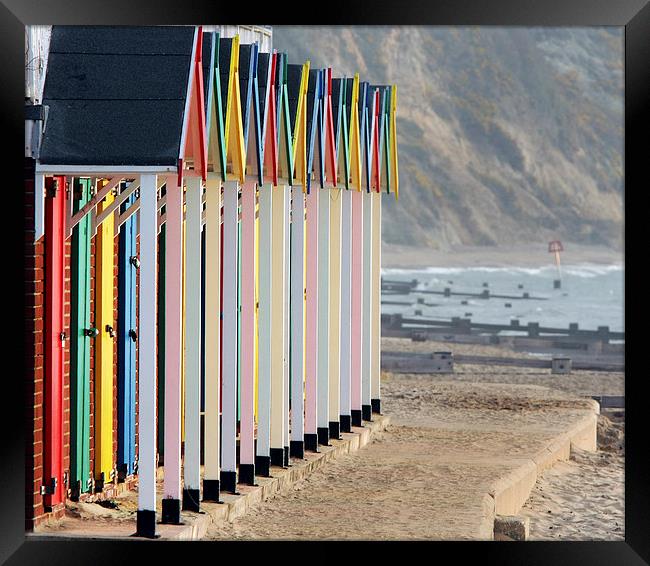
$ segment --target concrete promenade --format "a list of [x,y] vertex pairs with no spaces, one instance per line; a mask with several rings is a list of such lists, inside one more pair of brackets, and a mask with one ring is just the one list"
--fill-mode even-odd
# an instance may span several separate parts
[[[273,468],[273,479],[259,478],[259,487],[240,486],[241,496],[223,495],[224,504],[202,504],[203,514],[183,513],[184,526],[159,525],[160,539],[347,539],[376,540],[399,539],[493,540],[495,518],[519,514],[541,473],[559,461],[568,459],[572,448],[596,450],[597,402],[541,386],[458,382],[433,380],[427,375],[386,375],[382,382],[383,409],[389,417],[378,418],[369,428],[357,429],[318,454],[309,453],[306,461],[293,460],[290,469]],[[135,532],[136,496],[132,492],[115,498],[116,509],[108,509],[95,503],[78,504],[60,525],[43,528],[32,537],[62,537],[125,538]]]

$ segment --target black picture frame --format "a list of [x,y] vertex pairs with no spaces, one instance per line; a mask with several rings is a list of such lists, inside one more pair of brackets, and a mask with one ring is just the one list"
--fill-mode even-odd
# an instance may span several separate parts
[[[380,0],[370,3],[359,0],[335,0],[323,11],[316,2],[309,17],[304,11],[279,9],[276,3],[255,7],[255,21],[266,24],[379,25],[617,26],[625,26],[625,197],[626,221],[630,194],[636,203],[649,182],[642,180],[649,154],[650,77],[650,0],[434,0]],[[24,24],[212,24],[251,19],[251,6],[240,2],[153,0],[4,0],[0,8],[0,67],[3,73],[1,130],[8,142],[2,154],[4,165],[3,264],[17,273],[6,273],[3,279],[5,297],[23,297],[23,253],[22,196],[23,175],[18,164],[25,160],[18,141],[24,137]],[[118,562],[173,563],[186,560],[198,550],[205,555],[199,559],[252,561],[251,550],[259,552],[263,560],[304,561],[313,555],[313,543],[292,541],[288,544],[247,542],[245,549],[232,547],[237,543],[197,543],[190,547],[168,542],[103,541],[47,542],[26,538],[24,526],[24,430],[24,373],[20,370],[31,361],[25,357],[21,342],[25,311],[19,300],[5,300],[5,310],[12,306],[15,319],[5,323],[2,427],[0,467],[0,564],[112,564]],[[447,542],[409,543],[422,546],[402,556],[408,561],[534,565],[542,564],[621,565],[650,564],[650,474],[648,468],[648,423],[644,416],[643,374],[634,375],[638,364],[630,355],[641,340],[628,331],[626,346],[626,385],[625,542],[532,542],[517,544],[482,542]],[[387,547],[405,543],[346,543],[340,549],[322,548],[334,562],[361,560],[365,561],[386,555]],[[632,286],[644,284],[640,268],[628,260],[626,268],[625,295],[632,298]]]

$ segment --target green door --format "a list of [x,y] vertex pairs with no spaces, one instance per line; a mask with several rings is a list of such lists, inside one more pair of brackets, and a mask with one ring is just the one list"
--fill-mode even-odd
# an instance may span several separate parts
[[[92,484],[90,469],[90,448],[89,444],[90,430],[90,276],[90,218],[88,214],[73,228],[71,256],[71,328],[70,388],[71,402],[70,413],[71,432],[70,447],[71,455],[70,483],[73,499],[81,493],[90,491]],[[90,200],[90,179],[75,179],[73,181],[73,213],[75,213]]]

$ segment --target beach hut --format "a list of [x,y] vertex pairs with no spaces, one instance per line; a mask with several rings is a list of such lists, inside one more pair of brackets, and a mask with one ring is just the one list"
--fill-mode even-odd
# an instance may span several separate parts
[[304,411],[304,450],[318,451],[317,420],[318,398],[317,400],[318,342],[318,217],[319,188],[323,188],[325,179],[325,166],[326,158],[324,152],[325,130],[324,126],[327,70],[310,69],[307,88],[306,125],[307,183],[305,201],[305,312],[304,320],[305,328],[305,388]]
[[[66,235],[88,217],[92,226],[103,232],[104,223],[114,221],[111,231],[118,230],[127,219],[124,214],[115,215],[126,198],[105,199],[125,179],[139,186],[139,196],[130,206],[131,215],[138,209],[140,242],[139,269],[140,298],[138,327],[135,332],[139,370],[138,403],[139,441],[137,534],[144,536],[155,536],[156,396],[156,274],[158,222],[158,188],[166,182],[168,205],[170,189],[180,193],[181,183],[198,186],[205,175],[205,157],[201,55],[201,27],[169,27],[53,26],[44,100],[49,110],[36,169],[36,186],[47,186],[45,238],[51,249],[47,280],[49,313],[46,319],[47,332],[57,336],[47,363],[49,369],[46,402],[46,427],[48,434],[44,449],[46,456],[45,489],[51,505],[62,501],[63,472],[61,465],[63,437],[61,342],[62,335],[63,269],[62,249]],[[83,191],[66,198],[64,177],[87,179],[86,186],[96,186],[96,195],[84,196]],[[110,335],[111,331],[107,327],[86,330],[89,337],[100,331]],[[79,317],[77,330],[86,321]],[[180,507],[178,493],[174,505]]]
[[333,80],[331,69],[325,71],[325,86],[322,105],[323,109],[324,136],[326,157],[325,180],[323,187],[318,189],[318,241],[317,264],[318,281],[317,290],[318,307],[317,352],[317,436],[319,444],[329,445],[330,431],[330,347],[331,322],[330,299],[330,189],[336,185],[338,179],[337,162],[338,128],[340,122],[342,99],[340,80]]
[[238,206],[240,187],[245,181],[246,155],[240,91],[239,62],[239,37],[220,39],[219,62],[225,126],[226,170],[226,180],[223,186],[222,288],[222,298],[223,328],[227,328],[229,332],[222,332],[222,431],[220,486],[221,490],[236,493],[237,478],[236,457],[237,419],[238,321],[238,251],[239,217]]
[[242,101],[243,132],[245,136],[246,160],[257,165],[245,171],[245,182],[241,188],[240,259],[240,367],[239,378],[240,390],[239,419],[240,423],[239,476],[239,484],[255,485],[255,378],[257,329],[256,324],[256,287],[258,268],[256,206],[261,158],[258,71],[258,44],[240,46],[240,82]]
[[277,159],[277,117],[276,78],[278,62],[277,53],[259,53],[257,74],[258,82],[258,97],[252,101],[258,105],[260,129],[255,131],[259,151],[256,155],[249,153],[248,165],[251,174],[256,172],[259,185],[259,254],[258,270],[259,282],[258,340],[257,419],[257,437],[255,457],[255,473],[265,477],[270,476],[271,453],[271,388],[272,339],[273,329],[271,316],[272,312],[272,264],[273,242],[272,231],[273,215],[272,204],[274,187],[278,184]]
[[292,147],[294,158],[294,181],[291,186],[291,218],[289,238],[290,244],[289,254],[290,268],[290,320],[290,385],[291,432],[289,441],[289,456],[304,458],[304,406],[305,384],[305,249],[305,197],[307,189],[307,178],[310,174],[307,150],[308,93],[310,72],[310,62],[306,61],[303,65],[288,65],[287,93],[289,101]]
[[220,37],[217,32],[204,33],[203,44],[203,62],[204,90],[206,97],[206,110],[207,176],[205,194],[205,253],[204,257],[205,273],[205,321],[203,341],[205,345],[203,361],[205,369],[203,439],[204,454],[203,501],[220,501],[220,456],[221,434],[220,428],[221,386],[221,234],[222,182],[226,180],[226,154],[224,128],[223,97],[221,91],[220,60]]
[[272,187],[271,206],[272,213],[271,230],[271,311],[271,360],[270,459],[270,465],[285,466],[288,462],[289,438],[288,423],[288,297],[287,256],[289,217],[289,190],[293,169],[292,146],[290,135],[291,130],[288,105],[287,82],[287,55],[279,52],[276,56],[274,84],[275,84],[277,153],[277,183]]
[[[341,240],[340,325],[340,339],[341,343],[339,359],[340,371],[340,419],[342,432],[351,432],[352,389],[358,387],[358,379],[353,384],[352,362],[353,354],[352,349],[360,346],[352,339],[352,294],[353,272],[352,256],[353,246],[353,194],[361,191],[362,174],[361,147],[362,134],[359,115],[363,113],[366,83],[360,83],[358,73],[352,82],[351,99],[346,110],[346,116],[349,116],[349,126],[347,143],[349,159],[350,180],[347,188],[341,192]],[[358,371],[355,377],[360,377]]]

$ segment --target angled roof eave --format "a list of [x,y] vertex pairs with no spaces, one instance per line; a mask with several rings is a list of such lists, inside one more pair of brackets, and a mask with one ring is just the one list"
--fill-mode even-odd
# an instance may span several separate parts
[[[179,157],[179,184],[182,183],[183,170],[187,157],[191,154],[193,161],[193,170],[205,180],[207,175],[206,129],[205,116],[205,102],[203,86],[202,45],[203,40],[202,33],[202,26],[197,26],[195,30],[193,49],[190,65],[190,73],[188,79],[187,95],[184,114]],[[190,138],[190,144],[188,147],[188,138]]]
[[271,56],[269,67],[269,81],[267,89],[267,99],[265,107],[265,122],[263,130],[264,142],[263,181],[270,182],[276,187],[278,183],[278,166],[277,143],[278,139],[277,128],[277,113],[276,104],[277,98],[276,91],[276,80],[278,60],[278,52],[274,50]]

